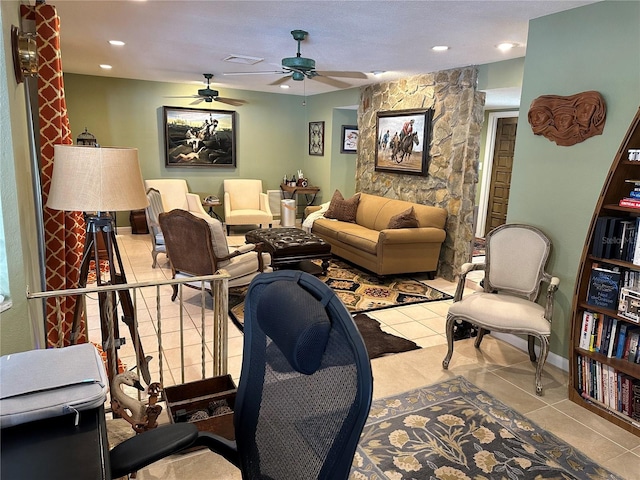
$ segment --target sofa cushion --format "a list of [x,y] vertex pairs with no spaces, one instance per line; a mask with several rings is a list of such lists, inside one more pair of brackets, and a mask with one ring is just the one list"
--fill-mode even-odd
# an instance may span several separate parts
[[419,223],[415,215],[414,208],[413,206],[408,209],[396,215],[392,216],[390,220],[387,228],[391,229],[408,228],[415,228],[419,227]]
[[333,196],[328,209],[327,210],[324,215],[327,218],[340,220],[341,221],[354,223],[356,220],[356,216],[360,195],[359,193],[346,200],[344,198],[340,191],[336,190]]

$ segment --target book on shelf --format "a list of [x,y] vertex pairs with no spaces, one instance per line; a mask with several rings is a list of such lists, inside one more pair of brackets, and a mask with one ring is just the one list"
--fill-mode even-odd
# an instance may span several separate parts
[[640,292],[634,287],[630,288],[623,285],[620,289],[620,293],[618,305],[618,314],[623,317],[637,323],[640,323]]
[[590,349],[589,348],[589,344],[591,337],[591,333],[593,326],[595,320],[594,315],[598,315],[592,312],[588,311],[583,311],[583,318],[581,328],[581,332],[579,344],[579,348],[586,350]]
[[608,337],[607,348],[606,353],[607,357],[612,358],[615,352],[615,342],[617,331],[618,323],[618,319],[612,318],[611,327],[608,333]]
[[629,352],[626,359],[630,362],[635,363],[636,357],[638,350],[638,343],[640,339],[640,331],[633,331],[629,336]]
[[620,326],[617,340],[616,345],[616,349],[615,358],[621,359],[623,355],[626,342],[626,332],[629,325],[623,322]]
[[636,208],[640,208],[640,199],[636,199],[631,197],[623,197],[619,202],[619,206],[621,207]]
[[590,275],[587,296],[587,304],[611,310],[617,310],[621,276],[621,272],[617,267],[611,268],[606,268],[594,265]]

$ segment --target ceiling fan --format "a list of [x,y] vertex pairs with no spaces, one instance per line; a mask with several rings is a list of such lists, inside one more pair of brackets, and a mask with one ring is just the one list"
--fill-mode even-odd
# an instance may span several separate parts
[[283,58],[281,64],[282,69],[277,71],[251,72],[225,72],[224,75],[268,74],[285,74],[285,76],[271,83],[270,85],[279,85],[291,79],[295,81],[301,81],[308,79],[318,81],[332,86],[338,88],[348,88],[353,86],[345,82],[329,77],[340,77],[360,79],[367,79],[366,74],[362,72],[346,71],[319,71],[315,69],[315,60],[313,59],[302,57],[300,51],[300,42],[306,39],[308,32],[301,30],[294,30],[290,32],[297,43],[297,53],[295,57],[291,57]]
[[206,80],[206,88],[200,89],[197,91],[197,95],[188,96],[170,97],[168,98],[196,98],[190,105],[198,104],[203,101],[210,103],[214,101],[235,106],[240,106],[246,103],[244,100],[220,97],[218,96],[219,92],[216,90],[210,88],[210,82],[214,75],[210,73],[204,73],[203,75]]

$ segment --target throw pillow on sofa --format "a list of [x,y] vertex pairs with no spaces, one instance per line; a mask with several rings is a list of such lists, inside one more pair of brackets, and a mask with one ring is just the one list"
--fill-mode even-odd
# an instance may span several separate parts
[[327,210],[324,214],[325,218],[335,219],[341,221],[354,223],[356,220],[357,209],[360,197],[359,192],[350,198],[345,200],[343,196],[337,189],[334,194]]
[[419,223],[417,218],[415,215],[414,208],[410,207],[409,209],[391,217],[387,228],[391,229],[408,228],[419,228]]

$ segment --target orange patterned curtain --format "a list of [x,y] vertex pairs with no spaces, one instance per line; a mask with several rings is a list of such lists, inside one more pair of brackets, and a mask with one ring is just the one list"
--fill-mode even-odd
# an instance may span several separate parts
[[[85,235],[85,224],[81,212],[64,212],[50,209],[46,207],[53,169],[54,144],[73,144],[67,113],[62,68],[60,45],[60,24],[55,7],[39,1],[35,6],[21,5],[22,20],[35,22],[37,42],[38,70],[38,94],[40,153],[40,171],[42,188],[45,253],[46,290],[57,290],[77,287]],[[75,302],[75,298],[66,298],[62,308],[64,318],[61,325],[55,314],[53,301],[47,304],[46,315],[46,334],[48,347],[58,347],[87,341],[84,321],[75,342],[71,342],[71,331]]]

